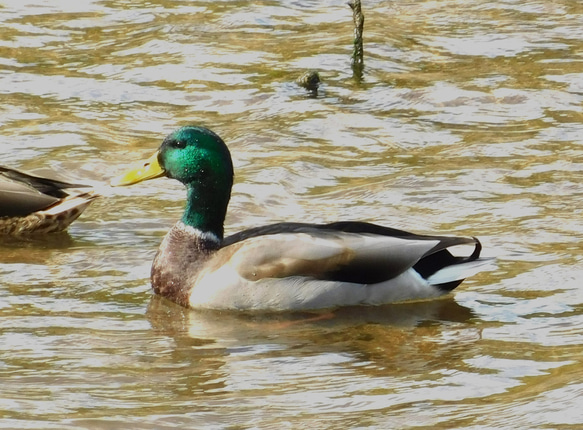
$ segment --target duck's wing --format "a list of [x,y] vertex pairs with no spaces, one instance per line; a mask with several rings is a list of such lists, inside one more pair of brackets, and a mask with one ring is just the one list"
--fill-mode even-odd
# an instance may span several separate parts
[[[220,253],[226,258],[239,275],[249,280],[258,280],[264,278],[281,278],[293,276],[305,276],[317,279],[363,284],[374,284],[394,279],[412,267],[425,280],[449,266],[460,266],[478,259],[482,247],[476,238],[417,235],[403,231],[362,222],[344,222],[323,225],[314,225],[298,223],[282,223],[244,231],[225,239]],[[445,289],[452,289],[462,281],[456,274],[438,279]],[[472,245],[473,249],[466,257],[456,257],[448,249],[459,245]]]
[[24,216],[50,207],[70,195],[65,189],[74,188],[80,188],[91,187],[87,185],[71,183],[49,178],[33,175],[5,167],[0,166],[0,217],[13,217]]

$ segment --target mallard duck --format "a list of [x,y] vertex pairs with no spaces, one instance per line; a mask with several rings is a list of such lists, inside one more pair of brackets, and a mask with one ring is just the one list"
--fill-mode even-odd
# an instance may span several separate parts
[[[356,305],[377,305],[402,301],[429,299],[444,295],[456,287],[468,276],[480,270],[486,261],[479,258],[482,244],[475,238],[419,235],[365,222],[337,222],[329,224],[315,224],[286,222],[248,229],[224,238],[224,222],[233,183],[233,165],[229,150],[221,138],[209,129],[195,126],[187,126],[178,129],[165,138],[157,152],[136,168],[112,180],[112,186],[128,185],[163,176],[181,181],[186,187],[186,207],[182,217],[165,236],[154,259],[151,271],[151,282],[154,292],[186,307],[210,309],[256,311],[284,311],[324,309]],[[473,249],[466,257],[454,256],[448,249],[458,245],[470,245]]]
[[87,185],[70,183],[55,179],[30,174],[10,168],[0,166],[0,235],[18,235],[51,233],[65,230],[87,207],[99,195],[92,191],[77,193],[72,193],[65,191],[69,189],[90,187]]

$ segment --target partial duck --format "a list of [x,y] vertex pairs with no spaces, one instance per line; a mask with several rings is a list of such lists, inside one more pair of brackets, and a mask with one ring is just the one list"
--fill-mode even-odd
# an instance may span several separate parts
[[87,185],[71,183],[56,179],[31,174],[6,167],[0,166],[0,235],[20,235],[53,233],[65,230],[72,222],[78,218],[89,205],[98,195],[94,191],[80,192],[75,190],[82,188],[91,188]]
[[[377,305],[402,301],[430,299],[449,293],[467,277],[479,271],[488,261],[480,258],[481,245],[477,238],[420,235],[364,222],[337,222],[329,224],[315,224],[288,222],[252,228],[224,238],[224,222],[233,183],[233,166],[229,150],[221,138],[209,129],[188,125],[175,131],[166,137],[158,151],[141,165],[112,181],[113,186],[127,185],[163,176],[178,180],[185,185],[187,194],[185,211],[163,240],[152,265],[151,278],[153,291],[185,307],[213,309],[255,311],[285,311],[322,309],[358,305]],[[455,256],[449,250],[460,245],[471,246],[466,256]]]

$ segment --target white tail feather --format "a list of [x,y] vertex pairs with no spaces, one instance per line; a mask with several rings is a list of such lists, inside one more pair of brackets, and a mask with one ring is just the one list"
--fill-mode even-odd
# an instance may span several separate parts
[[432,285],[438,285],[460,280],[470,277],[480,272],[489,269],[485,266],[493,266],[493,259],[487,258],[477,260],[450,266],[448,266],[436,272],[427,279],[427,282]]

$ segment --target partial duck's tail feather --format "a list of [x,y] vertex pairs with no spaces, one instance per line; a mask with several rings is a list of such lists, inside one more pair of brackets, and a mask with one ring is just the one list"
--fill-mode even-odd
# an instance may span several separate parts
[[94,191],[90,191],[88,192],[74,195],[64,198],[57,203],[46,209],[41,212],[47,215],[56,215],[64,213],[74,212],[75,218],[71,219],[71,222],[79,216],[89,205],[92,201],[100,196],[99,194]]
[[[439,244],[425,255],[414,267],[414,268],[429,284],[438,288],[443,291],[448,292],[454,289],[466,278],[472,276],[481,271],[487,270],[487,266],[492,265],[494,259],[488,258],[480,258],[482,246],[479,240],[475,237],[470,238],[458,237],[452,237],[441,240]],[[460,246],[464,246],[474,244],[474,248],[470,255],[464,256],[454,256],[451,251]]]
[[464,279],[472,276],[482,271],[492,269],[494,266],[494,258],[479,258],[479,259],[464,262],[447,266],[439,270],[427,278],[428,283],[443,290],[450,291],[459,285]]

